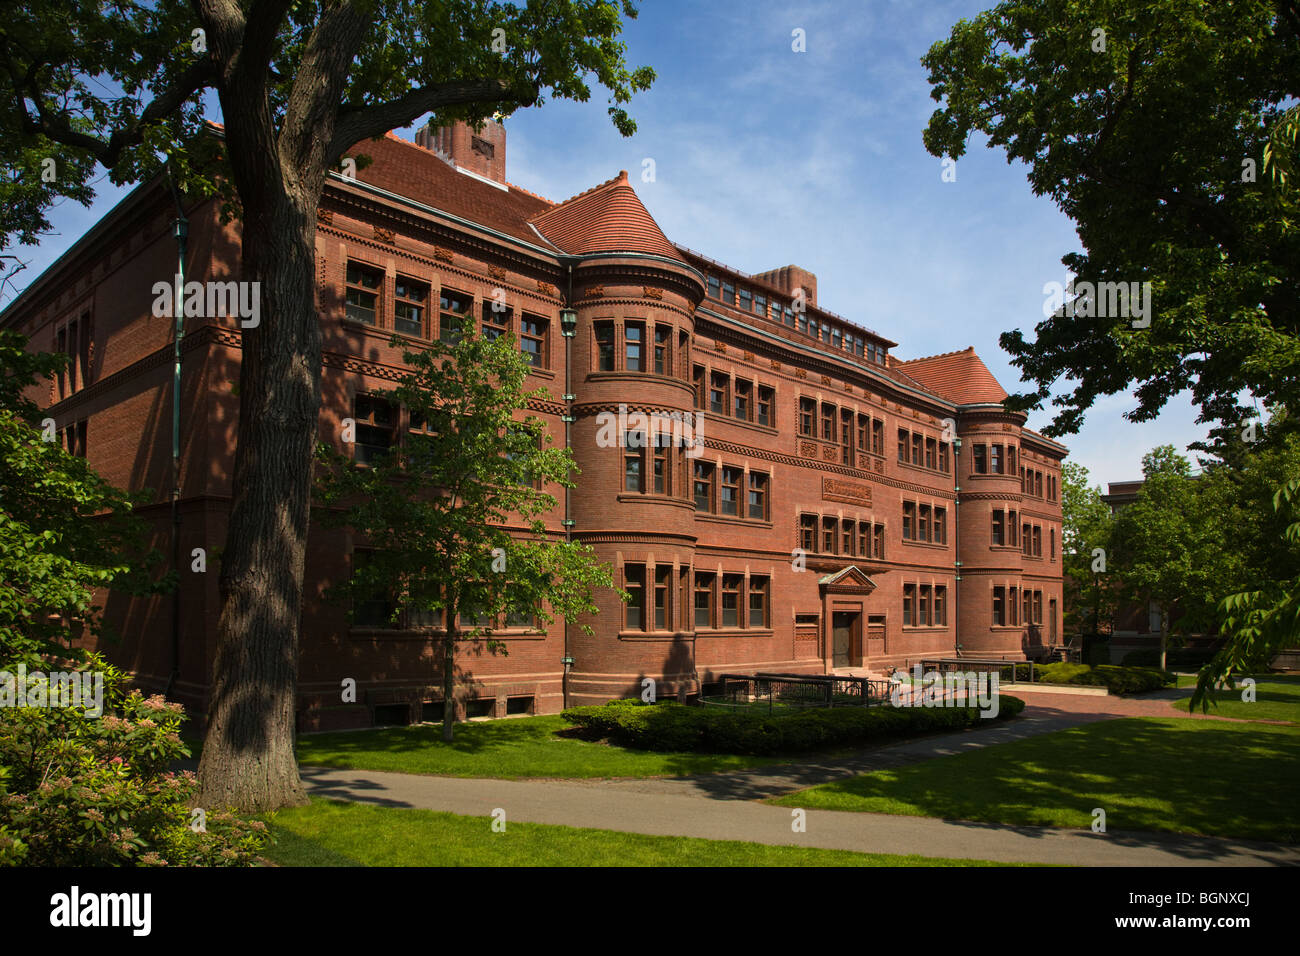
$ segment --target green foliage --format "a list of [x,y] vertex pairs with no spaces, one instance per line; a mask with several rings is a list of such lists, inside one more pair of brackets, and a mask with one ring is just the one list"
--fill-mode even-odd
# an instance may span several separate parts
[[[1092,686],[1106,686],[1110,692],[1118,694],[1138,694],[1160,689],[1169,684],[1176,683],[1177,677],[1173,673],[1155,668],[1128,666],[1126,657],[1126,664],[1122,666],[1103,664],[1077,664],[1061,662],[1033,666],[1034,683]],[[1017,680],[1028,680],[1030,676],[1029,664],[1017,664],[1016,669]]]
[[1110,550],[1114,520],[1107,505],[1102,499],[1100,486],[1091,486],[1088,470],[1080,464],[1068,462],[1063,465],[1060,484],[1062,513],[1061,548],[1064,589],[1063,626],[1066,633],[1096,633],[1102,621],[1110,621],[1117,604],[1111,578],[1092,569],[1099,557],[1094,555],[1094,549]]
[[[1170,399],[1188,389],[1206,421],[1239,419],[1238,397],[1248,390],[1264,403],[1300,406],[1300,236],[1295,228],[1297,181],[1293,175],[1295,99],[1300,93],[1300,16],[1294,3],[1272,0],[1208,3],[1197,0],[1008,0],[956,26],[922,58],[938,108],[923,134],[926,147],[935,156],[961,157],[977,131],[1011,160],[1023,161],[1033,193],[1049,197],[1076,223],[1082,249],[1061,259],[1080,280],[1152,282],[1152,325],[1135,329],[1128,317],[1078,318],[1061,313],[1037,323],[1030,340],[1017,328],[1000,339],[1036,391],[1013,399],[1015,408],[1040,407],[1058,381],[1069,380],[1074,390],[1051,399],[1058,410],[1047,435],[1074,433],[1098,396],[1132,392],[1138,403],[1127,415],[1138,422],[1154,418]],[[1104,49],[1098,48],[1096,30],[1104,30]]]
[[[959,729],[981,723],[980,709],[972,707],[875,707],[811,708],[791,713],[767,715],[750,711],[735,712],[704,706],[688,706],[673,702],[645,706],[636,701],[615,701],[605,705],[568,708],[561,715],[594,736],[628,747],[657,751],[697,751],[715,753],[758,754],[793,753],[868,743],[875,739],[910,736],[933,731]],[[1023,711],[1024,701],[1001,694],[997,718],[1009,718]]]
[[56,439],[46,442],[38,409],[23,393],[41,377],[56,374],[66,357],[24,352],[25,337],[13,332],[0,330],[0,660],[34,659],[39,654],[68,643],[67,618],[86,620],[93,633],[99,630],[98,608],[91,603],[96,588],[108,588],[135,594],[159,593],[173,585],[174,575],[151,582],[150,569],[162,556],[145,546],[145,524],[132,513],[137,503],[148,498],[147,491],[131,495],[113,488],[89,468],[85,460],[65,452]]
[[[157,696],[144,698],[138,690],[128,690],[126,675],[91,654],[80,670],[103,673],[103,714],[94,717],[95,706],[45,707],[7,706],[0,709],[0,863],[39,866],[199,865],[204,866],[252,865],[265,841],[265,824],[245,821],[223,809],[207,809],[204,833],[193,830],[190,806],[195,790],[194,774],[169,772],[171,762],[190,756],[178,733],[184,718],[181,706]],[[72,662],[46,659],[47,671],[67,668]]]

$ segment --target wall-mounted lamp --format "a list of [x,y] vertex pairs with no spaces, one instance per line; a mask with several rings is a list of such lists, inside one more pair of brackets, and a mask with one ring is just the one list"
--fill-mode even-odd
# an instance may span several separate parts
[[561,309],[560,318],[562,331],[562,335],[569,338],[573,338],[576,334],[577,317],[576,311],[570,308]]

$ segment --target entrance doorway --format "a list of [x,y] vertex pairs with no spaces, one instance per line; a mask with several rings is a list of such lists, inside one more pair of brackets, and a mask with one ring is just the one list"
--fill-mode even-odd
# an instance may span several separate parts
[[860,630],[858,626],[859,613],[836,611],[832,613],[833,663],[834,667],[848,667],[861,665],[862,661]]

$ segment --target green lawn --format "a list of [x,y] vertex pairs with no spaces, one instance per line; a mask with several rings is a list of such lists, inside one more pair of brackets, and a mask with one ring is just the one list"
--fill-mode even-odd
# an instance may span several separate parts
[[337,801],[313,800],[310,806],[279,811],[266,818],[276,841],[264,855],[282,866],[738,866],[962,866],[999,865],[990,862],[863,853],[729,841],[657,836],[550,825],[508,822],[503,833],[492,832],[490,817],[472,817],[425,810],[380,807]]
[[1300,727],[1164,718],[1132,718],[1101,722],[814,787],[770,801],[784,806],[911,815],[1012,824],[1090,828],[1093,808],[1104,808],[1109,831],[1152,830],[1238,837],[1281,842],[1300,842],[1300,823],[1294,814],[1300,799]]
[[554,715],[457,724],[452,745],[441,741],[441,724],[307,735],[298,738],[298,757],[300,764],[353,769],[467,777],[524,778],[531,777],[570,778],[637,777],[684,775],[754,767],[777,762],[777,758],[731,755],[648,752],[556,735],[572,726],[564,718]]
[[[1283,675],[1271,674],[1256,677],[1256,701],[1249,703],[1243,701],[1240,679],[1236,690],[1223,689],[1217,692],[1217,702],[1211,703],[1208,713],[1220,716],[1247,719],[1288,721],[1300,724],[1300,675]],[[1182,675],[1179,681],[1179,687],[1195,687],[1196,675]],[[1190,697],[1172,703],[1175,708],[1188,712]]]

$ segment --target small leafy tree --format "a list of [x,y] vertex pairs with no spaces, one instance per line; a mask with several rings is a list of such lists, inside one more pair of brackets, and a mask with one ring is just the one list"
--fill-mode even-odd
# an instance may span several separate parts
[[1088,469],[1077,463],[1067,463],[1062,467],[1061,488],[1062,524],[1061,538],[1064,587],[1063,621],[1067,632],[1099,633],[1101,619],[1109,620],[1115,607],[1114,592],[1104,567],[1106,558],[1113,548],[1111,538],[1114,521],[1108,507],[1102,499],[1100,486],[1090,486]]
[[1175,608],[1180,612],[1179,626],[1184,629],[1213,627],[1215,607],[1223,578],[1235,579],[1238,573],[1233,567],[1240,559],[1223,545],[1228,540],[1221,513],[1209,506],[1209,496],[1200,494],[1188,460],[1166,445],[1149,452],[1143,459],[1144,482],[1135,502],[1120,511],[1114,529],[1115,556],[1109,567],[1113,569],[1127,597],[1157,604],[1161,618],[1160,668],[1165,669],[1168,638]]
[[[511,335],[490,341],[469,331],[453,344],[438,342],[403,356],[411,370],[388,395],[405,406],[420,429],[377,461],[362,465],[324,444],[318,455],[326,467],[316,486],[322,524],[354,528],[374,550],[340,590],[358,603],[385,592],[391,596],[393,621],[403,610],[441,616],[442,677],[444,697],[443,740],[453,740],[457,644],[489,638],[491,624],[463,625],[461,621],[490,622],[504,615],[537,619],[548,625],[558,614],[568,620],[596,612],[592,590],[614,586],[609,567],[597,563],[590,548],[548,534],[544,518],[557,504],[544,485],[572,486],[576,465],[569,449],[551,448],[542,421],[523,414],[529,400],[545,396],[545,389],[523,390],[529,368]],[[489,652],[505,652],[504,644],[490,639],[483,641]],[[410,344],[394,337],[394,347]]]
[[57,374],[67,356],[28,353],[24,349],[25,337],[10,331],[0,331],[0,664],[32,663],[54,649],[69,650],[68,618],[85,620],[93,633],[101,629],[93,602],[95,589],[110,588],[136,594],[159,593],[173,585],[174,574],[153,582],[148,571],[162,556],[145,545],[145,525],[132,511],[145,492],[130,496],[106,483],[83,459],[62,449],[50,421],[43,425],[40,411],[23,393],[40,379]]

